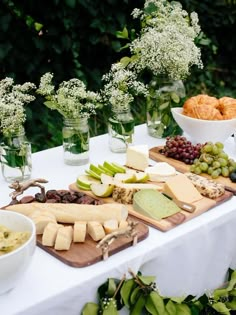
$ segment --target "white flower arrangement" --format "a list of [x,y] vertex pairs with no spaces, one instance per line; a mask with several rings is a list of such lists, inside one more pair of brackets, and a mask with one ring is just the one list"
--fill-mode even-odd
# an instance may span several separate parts
[[33,83],[27,82],[21,85],[18,84],[14,85],[14,79],[7,77],[0,81],[0,131],[4,137],[8,137],[18,132],[22,128],[24,123],[26,119],[25,108],[24,106],[34,100],[35,96],[31,95],[30,92],[37,88]]
[[177,80],[186,78],[190,73],[190,69],[194,64],[200,68],[203,67],[200,50],[196,45],[194,41],[200,32],[200,27],[198,24],[198,15],[194,12],[189,15],[182,7],[179,2],[169,2],[165,0],[146,0],[144,6],[143,10],[135,8],[132,13],[134,18],[140,18],[142,27],[140,35],[130,43],[130,49],[132,56],[130,60],[129,67],[140,73],[145,69],[150,71],[153,75],[166,74],[172,79]]
[[102,77],[102,80],[107,83],[104,86],[102,93],[104,100],[105,104],[110,104],[113,110],[117,111],[117,110],[121,111],[127,109],[134,100],[134,95],[143,95],[147,96],[148,91],[146,86],[141,82],[137,80],[136,74],[132,71],[124,68],[123,64],[119,62],[112,65],[110,71]]
[[44,103],[47,107],[53,110],[56,110],[65,118],[71,119],[76,118],[89,118],[91,114],[95,114],[95,110],[100,103],[101,99],[99,93],[92,92],[87,90],[85,84],[80,80],[76,78],[71,79],[68,81],[63,81],[59,86],[57,90],[55,88],[52,81],[53,81],[54,74],[48,72],[43,75],[40,80],[39,88],[37,89],[37,93],[45,97],[46,101]]

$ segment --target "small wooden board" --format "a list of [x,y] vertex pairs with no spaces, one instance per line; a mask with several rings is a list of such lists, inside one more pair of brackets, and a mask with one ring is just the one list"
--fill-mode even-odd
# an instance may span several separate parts
[[[205,197],[199,201],[195,202],[196,210],[192,213],[182,210],[180,212],[162,220],[158,221],[143,215],[139,213],[134,210],[132,205],[125,205],[129,212],[129,214],[135,217],[145,223],[164,232],[172,229],[178,225],[198,216],[221,203],[226,201],[231,198],[233,194],[230,192],[226,191],[225,194],[218,198],[213,200]],[[115,201],[111,197],[105,198],[101,198],[95,197],[101,200],[105,203],[111,203]],[[69,190],[76,191],[82,191],[77,188],[76,183],[74,183],[69,186]],[[86,191],[86,193],[94,197],[93,193],[90,191]]]
[[[160,146],[156,146],[158,147],[154,147],[149,150],[149,155],[150,159],[151,159],[158,162],[166,162],[173,166],[178,171],[182,173],[184,173],[189,172],[190,166],[181,161],[171,158],[167,157],[160,153],[160,150],[164,147]],[[228,178],[221,176],[217,177],[219,178],[213,180],[224,185],[226,190],[231,191],[235,196],[236,194],[236,183],[234,183]],[[211,177],[207,174],[202,173],[201,176],[211,179]]]
[[[37,239],[37,245],[44,250],[50,254],[64,263],[70,266],[79,268],[88,266],[96,263],[103,260],[102,250],[100,248],[96,248],[97,242],[93,241],[89,235],[86,236],[86,241],[83,243],[72,243],[70,249],[67,251],[57,251],[53,248],[42,245],[42,236],[38,234]],[[128,238],[123,236],[114,241],[109,247],[109,256],[114,254],[131,246],[132,246],[133,242],[132,238]],[[137,232],[138,242],[142,241],[148,236],[149,232],[148,226],[140,222],[139,222],[135,228]],[[132,218],[134,221],[136,219]]]

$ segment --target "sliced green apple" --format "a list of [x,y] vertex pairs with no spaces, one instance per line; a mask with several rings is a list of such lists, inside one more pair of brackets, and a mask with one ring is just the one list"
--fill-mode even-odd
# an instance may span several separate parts
[[86,174],[87,174],[92,177],[96,179],[99,179],[100,181],[101,176],[94,172],[95,171],[89,170],[85,170]]
[[99,164],[98,166],[102,173],[112,176],[114,175],[114,173],[106,168],[102,165]]
[[93,183],[90,187],[94,195],[98,197],[107,197],[111,196],[114,188],[114,185],[109,184],[105,184],[99,183],[101,184]]
[[119,164],[120,163],[113,162],[111,163],[113,167],[115,167],[118,173],[126,173],[126,168]]
[[116,173],[114,176],[114,180],[117,181],[119,181],[125,183],[135,183],[136,181],[136,175],[133,173]]
[[106,174],[104,173],[102,174],[101,175],[101,183],[106,184],[114,184],[114,177]]
[[137,172],[136,175],[136,182],[139,183],[144,183],[148,181],[149,179],[149,175],[147,173],[143,172]]
[[82,174],[77,177],[77,184],[80,185],[87,187],[89,189],[90,189],[90,185],[93,183],[100,183],[100,180],[88,175]]
[[90,186],[80,184],[77,182],[76,181],[76,185],[79,189],[88,191],[92,190],[90,188]]
[[99,175],[101,175],[102,172],[100,168],[93,164],[90,164],[90,165],[89,169]]

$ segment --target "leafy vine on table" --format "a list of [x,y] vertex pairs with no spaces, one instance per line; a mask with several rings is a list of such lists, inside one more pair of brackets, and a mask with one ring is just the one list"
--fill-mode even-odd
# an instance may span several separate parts
[[81,315],[119,315],[119,311],[124,307],[128,310],[130,315],[139,315],[143,314],[160,315],[214,315],[219,314],[232,315],[236,309],[236,271],[229,269],[227,282],[223,286],[205,294],[198,298],[190,295],[186,297],[167,297],[161,296],[157,287],[154,276],[143,276],[140,271],[136,274],[129,270],[131,277],[127,279],[125,274],[121,280],[113,278],[108,278],[106,282],[99,287],[97,292],[98,296],[98,302],[96,303],[89,302],[84,305]]

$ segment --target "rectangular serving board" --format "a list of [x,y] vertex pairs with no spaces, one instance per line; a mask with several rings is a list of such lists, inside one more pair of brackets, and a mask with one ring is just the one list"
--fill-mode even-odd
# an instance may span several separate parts
[[[94,241],[88,234],[84,243],[72,243],[70,248],[67,252],[66,250],[60,251],[53,249],[55,248],[44,246],[42,243],[42,236],[38,234],[37,239],[37,245],[44,250],[67,265],[78,268],[89,266],[103,260],[102,250],[95,246],[99,243]],[[113,255],[129,247],[133,246],[133,241],[131,237],[122,236],[113,241],[109,247],[109,256]],[[139,221],[135,229],[137,232],[138,243],[142,241],[148,237],[149,231],[148,226]],[[130,217],[131,220],[138,221],[134,218]]]
[[[164,147],[160,146],[156,146],[158,147],[154,147],[149,150],[149,158],[157,162],[166,162],[173,166],[178,171],[182,173],[184,173],[189,172],[190,166],[181,161],[170,158],[160,153],[160,150]],[[236,194],[236,183],[234,183],[228,178],[221,176],[213,180],[224,185],[226,190],[231,191],[235,196]],[[211,177],[207,174],[202,173],[201,176],[211,179]]]
[[[195,202],[194,204],[196,207],[195,211],[192,213],[182,210],[178,213],[167,218],[158,221],[143,215],[139,213],[134,210],[131,204],[125,206],[127,207],[129,214],[135,217],[145,223],[151,226],[164,232],[168,231],[183,223],[188,221],[198,216],[212,208],[228,200],[233,196],[232,192],[226,191],[225,194],[218,198],[213,200],[205,197],[199,201]],[[105,198],[101,198],[95,197],[101,200],[105,203],[111,203],[115,201],[111,197]],[[81,191],[77,186],[75,182],[69,186],[69,190],[76,191]],[[94,197],[93,193],[90,191],[86,191],[86,193]],[[157,182],[158,186],[161,185]]]

